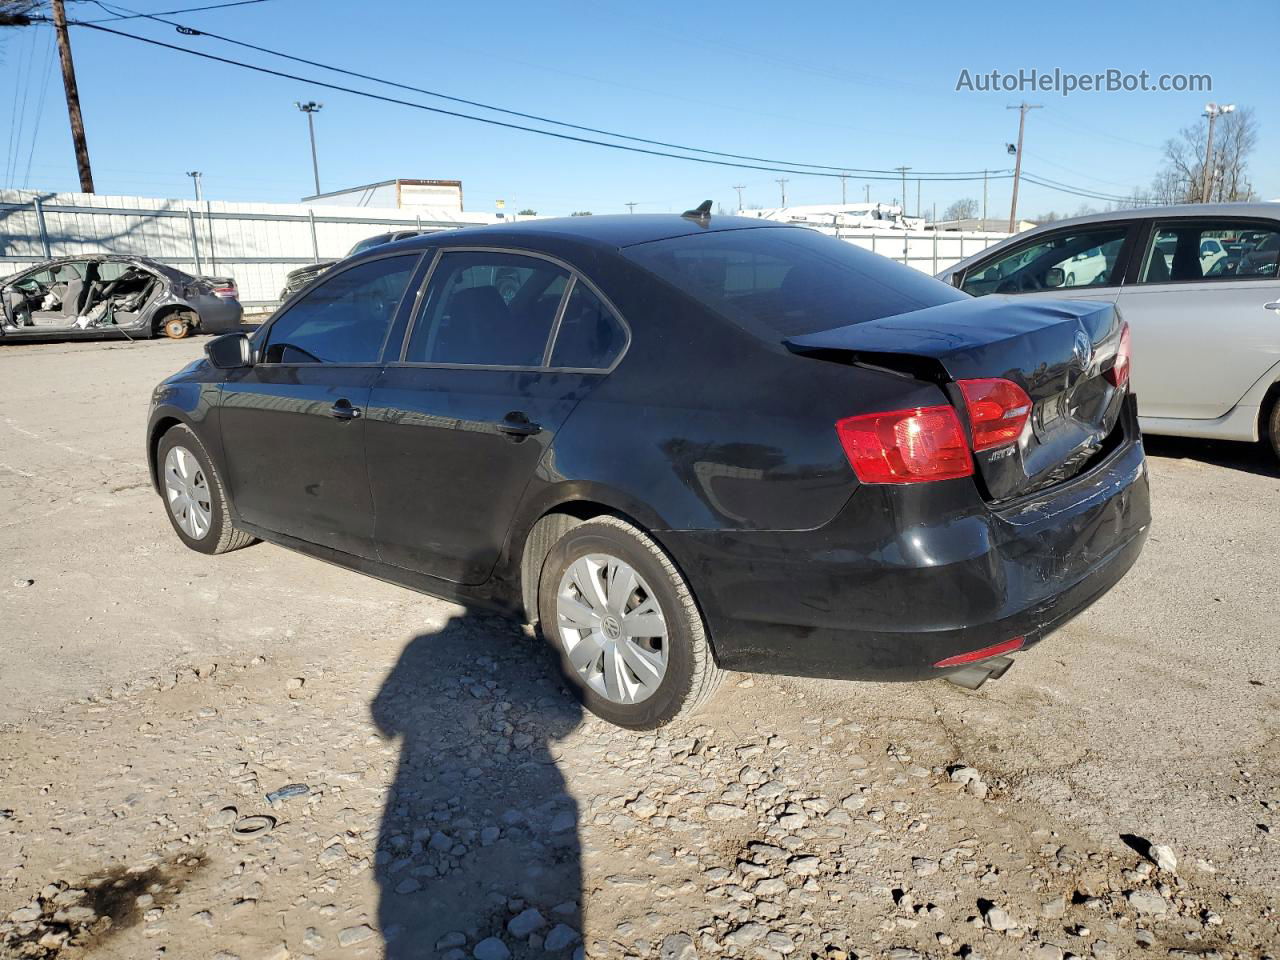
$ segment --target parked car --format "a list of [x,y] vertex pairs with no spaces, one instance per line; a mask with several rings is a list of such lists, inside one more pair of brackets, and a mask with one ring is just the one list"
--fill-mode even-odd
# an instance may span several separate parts
[[234,279],[226,277],[196,277],[148,258],[104,254],[51,259],[0,281],[0,338],[102,337],[119,335],[137,338],[164,335],[176,340],[194,331],[214,333],[239,329],[243,313]]
[[[1131,327],[1136,363],[1131,377],[1144,433],[1266,442],[1280,458],[1280,279],[1277,275],[1277,254],[1280,249],[1280,203],[1231,203],[1162,207],[1097,214],[1049,224],[1014,236],[941,272],[938,277],[975,296],[993,293],[1083,299],[1115,305]],[[1071,267],[1079,255],[1099,248],[1107,254],[1107,269],[1090,280]]]
[[[294,270],[286,274],[286,281],[279,298],[282,303],[294,293],[301,289],[341,261],[336,259],[319,261]],[[424,234],[431,231],[408,229],[379,234],[357,242],[346,255],[350,257],[379,245]]]
[[624,727],[653,728],[706,700],[724,669],[892,681],[950,676],[971,685],[1008,668],[1004,655],[1035,643],[1103,595],[1138,558],[1149,524],[1148,478],[1128,378],[1128,336],[1112,304],[973,298],[914,270],[805,228],[703,213],[680,216],[583,217],[443,233],[365,252],[345,262],[283,307],[262,329],[210,342],[205,358],[159,384],[152,399],[146,456],[176,535],[192,549],[213,555],[265,539],[431,594],[503,610],[540,624],[587,708]]

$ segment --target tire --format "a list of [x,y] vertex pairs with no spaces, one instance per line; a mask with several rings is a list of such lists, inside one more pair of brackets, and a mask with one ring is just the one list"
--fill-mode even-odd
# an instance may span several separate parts
[[[594,714],[621,727],[640,730],[654,729],[695,711],[710,699],[723,675],[714,660],[703,620],[686,581],[660,546],[636,527],[616,517],[600,517],[574,526],[552,546],[542,566],[538,588],[538,614],[543,633],[558,653],[563,677],[582,704]],[[629,585],[607,596],[609,572],[623,571],[616,579]],[[579,586],[592,590],[595,584],[602,590],[588,604]],[[642,664],[649,683],[643,682],[636,664]],[[663,636],[644,632],[661,625]],[[575,628],[570,617],[577,617],[584,629]],[[626,571],[635,575],[633,590]],[[654,667],[661,660],[660,678]],[[596,615],[607,608],[608,616]]]
[[1274,393],[1264,424],[1264,441],[1266,441],[1273,456],[1280,460],[1280,389]]
[[[190,549],[210,555],[221,554],[252,544],[256,538],[231,526],[223,484],[199,438],[186,426],[178,425],[169,429],[160,439],[156,457],[159,483],[166,514],[176,534]],[[177,487],[195,492],[195,497],[174,496],[171,482]],[[181,475],[185,463],[186,479]],[[171,470],[176,468],[178,473],[171,476]]]

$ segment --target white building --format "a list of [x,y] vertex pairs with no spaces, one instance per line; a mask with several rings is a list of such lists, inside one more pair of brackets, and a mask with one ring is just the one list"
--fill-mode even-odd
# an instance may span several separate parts
[[306,205],[343,206],[392,209],[437,210],[457,214],[463,212],[463,193],[461,180],[444,180],[402,179],[398,178],[302,198],[301,202]]

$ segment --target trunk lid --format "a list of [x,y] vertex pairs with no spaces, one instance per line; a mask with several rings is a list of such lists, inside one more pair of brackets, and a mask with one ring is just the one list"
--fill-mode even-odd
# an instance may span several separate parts
[[795,353],[824,360],[875,367],[940,384],[969,428],[966,405],[956,380],[1007,378],[1025,391],[1033,405],[1028,425],[1014,444],[974,453],[975,467],[989,500],[1002,501],[1038,490],[1072,477],[1119,440],[1117,428],[1127,388],[1114,386],[1106,377],[1118,351],[1122,322],[1114,305],[1104,302],[1036,300],[996,295],[959,301],[786,339],[784,344]]

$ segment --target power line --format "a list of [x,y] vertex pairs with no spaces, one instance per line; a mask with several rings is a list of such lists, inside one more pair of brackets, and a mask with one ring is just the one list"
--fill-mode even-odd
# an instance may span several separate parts
[[[135,16],[147,18],[171,26],[189,35],[200,35],[269,55],[396,88],[524,119],[658,147],[758,163],[786,166],[790,168],[839,171],[854,171],[859,173],[890,174],[893,170],[807,163],[737,154],[629,135],[533,114],[414,86],[313,60],[162,19],[160,15],[133,12]],[[921,171],[920,176],[947,178],[956,175],[976,175],[982,171],[962,170],[958,171]],[[108,12],[130,9],[116,4],[108,4],[100,0],[91,1]],[[107,21],[84,21],[85,25]]]
[[[56,44],[54,39],[51,35],[44,66],[42,80],[34,117],[27,162],[25,167],[23,179],[23,189],[27,187],[29,183],[32,165],[45,102],[51,76],[53,59]],[[16,177],[16,168],[14,172]]]
[[[678,154],[647,148],[607,142],[460,112],[423,104],[239,61],[99,25],[75,20],[75,25],[243,69],[397,105],[405,106],[438,114],[541,135],[567,141],[605,147],[617,150],[720,166],[835,178],[840,174],[822,169],[796,169],[792,167],[744,163]],[[942,176],[933,178],[939,181],[976,181],[981,176]],[[897,177],[862,174],[864,180],[891,180]]]
[[145,13],[134,11],[127,11],[127,15],[116,15],[108,19],[89,21],[85,23],[100,23],[139,18],[148,18],[155,19],[159,17],[194,12],[214,10],[268,2],[268,0],[235,0],[231,2],[150,13]]

